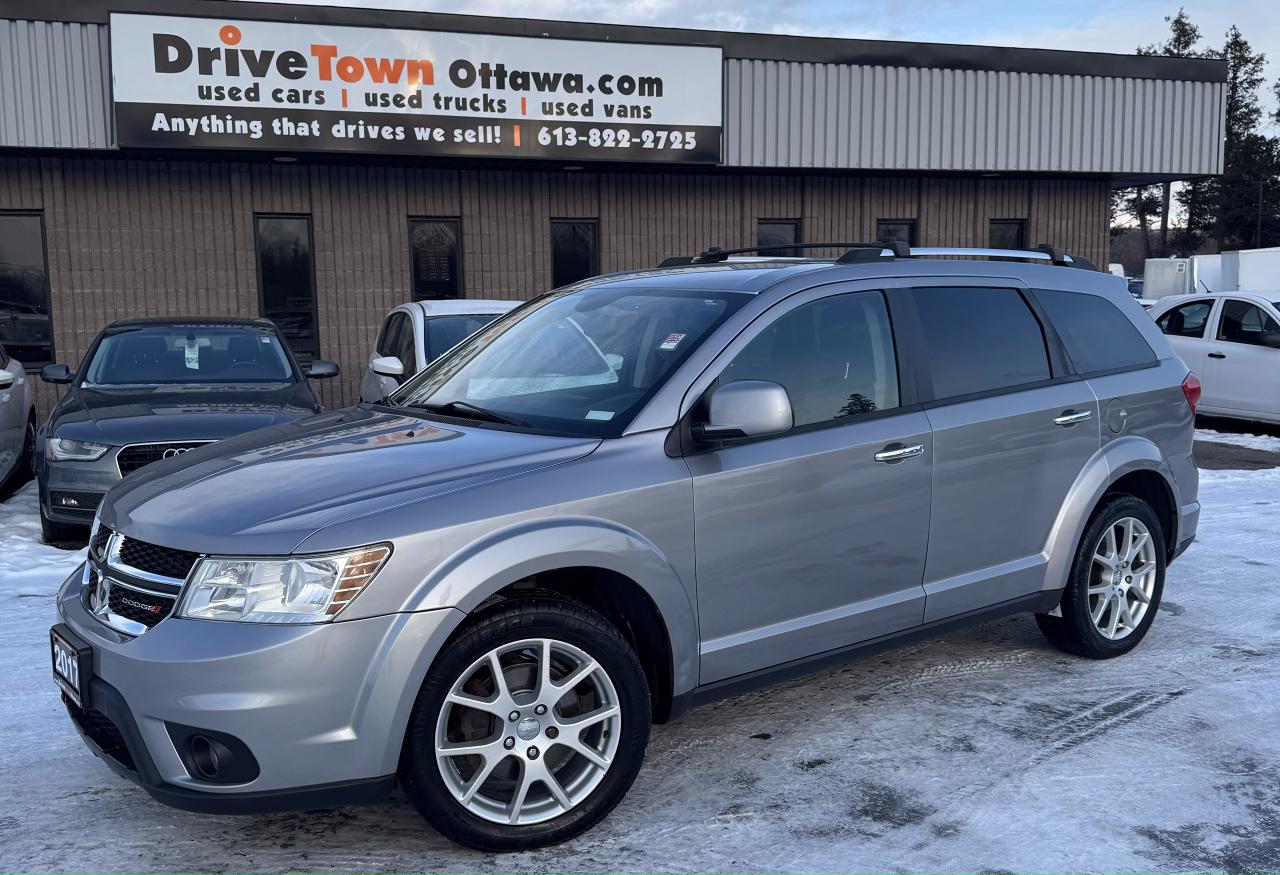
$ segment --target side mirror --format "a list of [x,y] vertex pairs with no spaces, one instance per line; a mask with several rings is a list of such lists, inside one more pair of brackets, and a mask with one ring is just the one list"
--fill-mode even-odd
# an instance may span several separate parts
[[693,435],[698,441],[712,442],[780,434],[790,430],[794,423],[793,411],[785,388],[776,383],[757,380],[739,380],[716,388],[710,399],[710,422],[693,425]]
[[1275,349],[1280,349],[1280,332],[1274,331],[1261,332],[1259,339],[1261,345]]
[[401,377],[404,373],[404,366],[400,360],[394,356],[382,356],[373,359],[370,364],[371,369],[377,374],[396,378]]
[[53,384],[69,384],[73,381],[73,376],[66,364],[51,364],[43,367],[41,371],[41,379],[45,382]]
[[306,372],[306,376],[310,379],[326,379],[337,377],[340,372],[339,366],[335,363],[331,361],[319,359],[312,361]]
[[4,369],[0,369],[0,391],[9,389],[13,384],[15,380],[15,376],[11,371]]

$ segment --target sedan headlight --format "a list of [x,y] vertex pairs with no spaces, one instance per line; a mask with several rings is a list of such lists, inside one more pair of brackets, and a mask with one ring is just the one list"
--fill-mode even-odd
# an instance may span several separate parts
[[197,567],[184,595],[179,616],[190,618],[263,623],[286,623],[291,624],[328,622],[356,597],[371,580],[391,553],[391,545],[379,544],[342,553],[272,559],[205,558]]
[[102,457],[111,447],[107,445],[65,438],[51,438],[45,441],[45,458],[54,461],[93,461]]

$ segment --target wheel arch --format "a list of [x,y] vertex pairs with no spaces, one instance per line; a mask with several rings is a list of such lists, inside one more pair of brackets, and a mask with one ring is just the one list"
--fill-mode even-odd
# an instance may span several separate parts
[[536,590],[584,603],[609,618],[636,649],[646,669],[654,698],[654,719],[661,721],[671,715],[671,701],[695,687],[697,679],[697,625],[693,599],[680,574],[657,546],[636,532],[603,519],[573,518],[529,523],[498,531],[461,550],[441,563],[408,599],[404,610],[417,611],[451,607],[472,615],[496,600]]
[[1095,510],[1109,494],[1131,494],[1151,503],[1161,522],[1166,541],[1166,561],[1177,546],[1178,506],[1172,475],[1160,449],[1145,437],[1130,435],[1112,440],[1100,449],[1083,467],[1062,505],[1045,547],[1047,560],[1044,590],[1062,589],[1066,584],[1079,542]]

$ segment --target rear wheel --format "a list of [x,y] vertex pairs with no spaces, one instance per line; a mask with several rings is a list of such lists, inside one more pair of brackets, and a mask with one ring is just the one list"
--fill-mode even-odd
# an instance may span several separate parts
[[1061,616],[1037,615],[1037,623],[1050,642],[1069,653],[1095,659],[1109,658],[1129,652],[1142,640],[1155,618],[1163,591],[1167,555],[1163,531],[1153,509],[1142,499],[1125,495],[1108,498],[1096,511],[1082,539],[1060,606]]
[[411,717],[401,766],[404,788],[424,818],[453,841],[483,850],[508,851],[544,846],[570,839],[601,821],[626,793],[640,768],[649,733],[650,701],[645,676],[633,650],[615,627],[593,610],[579,604],[538,597],[508,601],[468,623],[440,655],[420,693]]

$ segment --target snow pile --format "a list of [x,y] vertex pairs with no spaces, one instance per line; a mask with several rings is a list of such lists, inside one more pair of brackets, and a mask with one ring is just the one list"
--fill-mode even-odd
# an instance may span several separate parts
[[31,481],[0,506],[0,594],[12,596],[50,596],[55,587],[85,559],[86,550],[68,551],[45,545],[41,540],[37,484]]
[[1199,441],[1206,441],[1233,445],[1251,449],[1274,452],[1280,452],[1280,437],[1264,435],[1243,434],[1219,432],[1211,429],[1198,428],[1195,432],[1195,439]]

